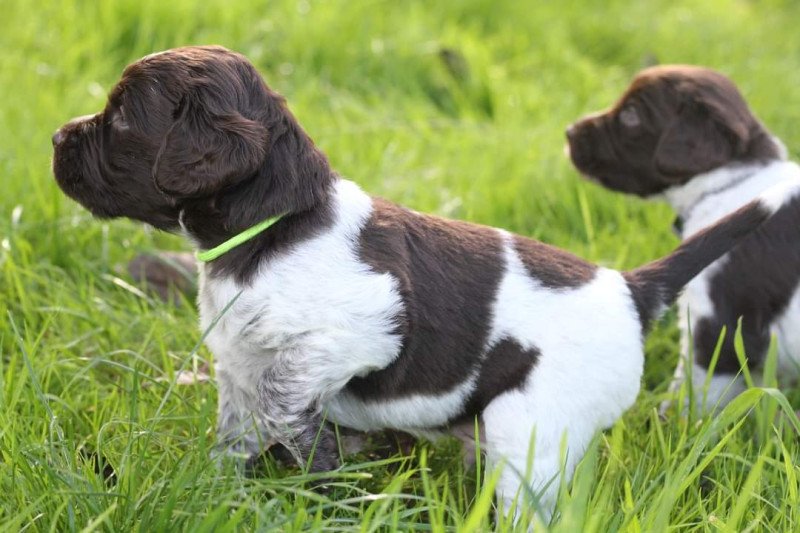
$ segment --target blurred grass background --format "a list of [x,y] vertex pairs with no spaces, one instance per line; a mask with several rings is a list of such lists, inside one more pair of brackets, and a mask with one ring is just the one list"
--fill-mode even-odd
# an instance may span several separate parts
[[[331,496],[313,493],[301,472],[274,467],[255,480],[210,468],[207,453],[212,443],[216,391],[211,385],[183,387],[169,385],[180,366],[200,366],[211,357],[203,348],[193,351],[199,336],[192,302],[172,308],[132,288],[124,266],[138,251],[186,248],[181,240],[127,221],[97,222],[59,192],[49,169],[51,132],[71,117],[98,111],[125,65],[148,53],[179,45],[219,43],[249,56],[272,87],[286,96],[293,111],[339,172],[371,192],[420,210],[502,227],[555,244],[610,267],[629,268],[665,254],[675,246],[669,207],[612,194],[580,180],[563,155],[564,127],[579,116],[611,105],[637,70],[654,63],[696,63],[716,68],[733,77],[757,114],[797,157],[800,152],[800,4],[792,1],[488,1],[188,1],[0,1],[0,308],[0,522],[9,530],[192,530],[415,529],[422,530],[512,528],[506,521],[492,526],[491,485],[480,472],[464,468],[453,444],[421,445],[385,464],[355,457]],[[645,388],[636,407],[596,443],[562,500],[560,530],[798,530],[800,439],[757,390],[747,399],[750,417],[660,421],[653,411],[664,394],[678,350],[676,320],[671,315],[649,336]],[[115,472],[114,482],[105,482],[93,456],[105,457]],[[797,388],[787,396],[798,406]]]

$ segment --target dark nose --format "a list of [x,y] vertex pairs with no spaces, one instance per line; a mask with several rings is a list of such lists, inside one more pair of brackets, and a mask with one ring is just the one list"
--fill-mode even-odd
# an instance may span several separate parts
[[572,140],[575,134],[576,130],[576,124],[570,124],[566,129],[565,134],[566,132],[566,137],[570,140]]
[[59,129],[53,134],[52,139],[52,143],[54,147],[61,143],[62,142],[64,138],[64,134],[63,134],[61,129]]
[[54,147],[66,140],[67,134],[63,131],[68,130],[78,133],[86,133],[87,128],[97,115],[84,115],[72,119],[56,131],[52,137],[52,142]]

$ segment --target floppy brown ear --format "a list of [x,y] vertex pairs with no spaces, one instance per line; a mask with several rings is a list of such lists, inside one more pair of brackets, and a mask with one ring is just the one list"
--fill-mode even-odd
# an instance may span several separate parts
[[178,197],[200,197],[211,194],[237,183],[253,174],[264,161],[267,149],[267,130],[260,124],[246,118],[236,111],[213,113],[197,102],[196,97],[187,96],[179,107],[176,120],[165,135],[155,161],[152,173],[157,187],[164,193]]
[[733,159],[745,147],[748,137],[747,124],[728,110],[709,102],[696,103],[684,104],[676,117],[663,133],[655,149],[654,162],[657,170],[666,177],[680,180],[718,168]]

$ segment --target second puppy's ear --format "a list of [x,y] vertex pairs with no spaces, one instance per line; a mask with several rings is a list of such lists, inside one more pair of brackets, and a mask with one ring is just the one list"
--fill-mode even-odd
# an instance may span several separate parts
[[744,154],[751,139],[752,127],[756,122],[738,91],[725,77],[701,86],[687,85],[681,89],[687,96],[676,117],[663,134],[656,148],[654,160],[657,169],[667,177],[680,180],[718,168]]
[[654,156],[654,163],[658,171],[667,177],[680,180],[712,170],[726,164],[742,151],[749,137],[747,124],[723,110],[704,102],[691,102],[683,105],[677,116],[663,133],[657,145]]
[[234,185],[253,175],[266,158],[268,137],[266,128],[257,122],[246,118],[234,110],[209,111],[203,104],[202,100],[196,93],[186,95],[176,109],[174,122],[163,139],[152,170],[152,175],[158,189],[171,196],[188,198],[208,196]]

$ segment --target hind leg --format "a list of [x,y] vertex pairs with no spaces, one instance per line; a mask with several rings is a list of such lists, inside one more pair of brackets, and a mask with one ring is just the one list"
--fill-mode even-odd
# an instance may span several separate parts
[[[486,437],[487,465],[492,469],[502,462],[506,463],[497,486],[497,496],[506,513],[516,499],[518,508],[530,501],[528,495],[534,495],[537,513],[545,524],[549,522],[553,514],[558,494],[560,472],[563,463],[566,483],[570,479],[576,465],[584,453],[596,430],[596,426],[574,418],[573,413],[555,398],[548,402],[540,398],[536,401],[522,391],[511,391],[495,398],[487,407],[482,415]],[[562,453],[562,442],[566,442],[566,454]]]
[[[505,392],[492,400],[483,412],[487,451],[487,463],[491,465],[503,461],[508,465],[502,472],[497,491],[499,500],[507,507],[518,494],[533,494],[538,501],[537,512],[545,524],[552,518],[558,495],[560,473],[564,471],[563,482],[569,482],[576,466],[597,431],[610,426],[633,404],[639,391],[643,366],[643,354],[637,342],[617,342],[609,347],[594,342],[591,348],[559,352],[556,356],[553,351],[542,350],[542,354],[523,387]],[[639,341],[632,335],[619,336],[624,341],[631,337]],[[527,487],[524,492],[519,490],[523,484]],[[520,498],[518,502],[523,505],[526,499]]]

